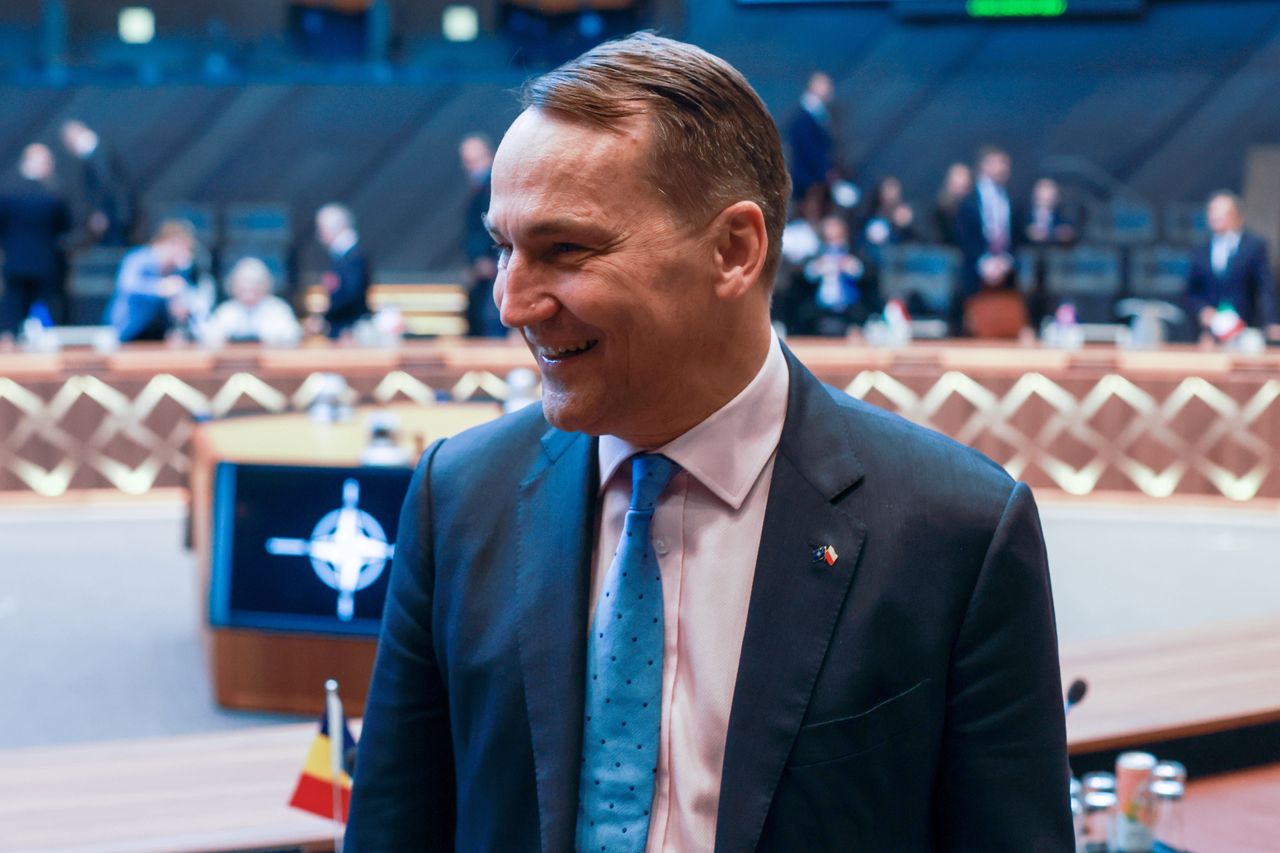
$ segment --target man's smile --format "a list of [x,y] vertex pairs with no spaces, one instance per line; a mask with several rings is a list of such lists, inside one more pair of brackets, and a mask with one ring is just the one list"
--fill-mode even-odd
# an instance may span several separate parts
[[561,346],[554,346],[538,344],[534,344],[534,352],[540,360],[551,363],[558,363],[581,355],[593,349],[598,343],[598,339],[590,339],[568,344]]

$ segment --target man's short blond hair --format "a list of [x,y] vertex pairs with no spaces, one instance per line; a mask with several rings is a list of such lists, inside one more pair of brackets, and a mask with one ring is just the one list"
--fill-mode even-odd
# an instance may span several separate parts
[[543,110],[558,117],[611,129],[633,116],[646,116],[651,123],[653,144],[650,156],[653,182],[679,220],[689,224],[704,224],[729,205],[743,200],[755,202],[763,211],[769,243],[763,278],[770,284],[780,256],[782,230],[785,225],[790,185],[778,130],[762,101],[741,73],[724,61],[695,46],[643,32],[603,44],[552,71],[528,82],[523,91],[523,107]]

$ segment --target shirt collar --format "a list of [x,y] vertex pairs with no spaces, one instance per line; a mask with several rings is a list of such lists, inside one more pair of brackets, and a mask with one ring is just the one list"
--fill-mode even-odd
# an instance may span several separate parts
[[[780,344],[775,334],[771,333],[771,341],[765,361],[751,382],[733,399],[696,426],[656,451],[670,458],[721,500],[737,511],[778,446],[785,419],[790,377]],[[601,494],[624,462],[643,450],[618,437],[606,434],[600,438],[598,452]]]
[[829,111],[825,103],[816,95],[806,91],[801,98],[801,102],[802,108],[821,123],[827,121],[829,115]]

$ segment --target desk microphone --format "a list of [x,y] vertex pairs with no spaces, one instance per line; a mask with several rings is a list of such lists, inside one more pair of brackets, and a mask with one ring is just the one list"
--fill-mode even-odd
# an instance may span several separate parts
[[1068,712],[1083,699],[1087,692],[1088,686],[1086,681],[1082,679],[1077,679],[1072,682],[1067,691],[1064,706],[1064,714]]

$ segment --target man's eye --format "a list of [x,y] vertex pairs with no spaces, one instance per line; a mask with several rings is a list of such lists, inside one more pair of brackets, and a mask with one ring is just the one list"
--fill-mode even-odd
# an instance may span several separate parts
[[493,247],[497,254],[497,264],[499,268],[505,268],[509,261],[511,253],[511,247],[495,243]]
[[554,255],[561,255],[577,253],[585,251],[585,247],[578,244],[563,242],[553,243],[551,248]]

